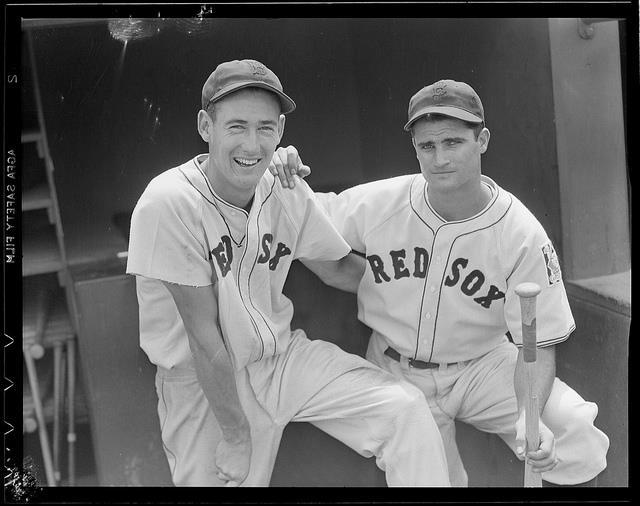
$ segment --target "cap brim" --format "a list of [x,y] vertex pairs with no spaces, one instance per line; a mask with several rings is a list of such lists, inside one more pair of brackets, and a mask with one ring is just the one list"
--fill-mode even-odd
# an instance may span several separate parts
[[274,93],[279,97],[281,105],[281,111],[283,114],[287,114],[295,110],[296,106],[295,102],[285,94],[276,88],[264,82],[249,81],[247,82],[242,82],[236,83],[220,91],[211,98],[208,102],[208,104],[216,102],[232,93],[244,88],[253,87],[261,88]]
[[419,119],[429,114],[439,114],[455,118],[474,123],[481,123],[484,121],[481,117],[459,108],[444,106],[432,106],[422,109],[414,114],[404,127],[404,131],[409,131],[412,124]]

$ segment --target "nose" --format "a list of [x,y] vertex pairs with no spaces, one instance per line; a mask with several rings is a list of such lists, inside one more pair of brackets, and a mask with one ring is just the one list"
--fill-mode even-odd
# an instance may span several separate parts
[[259,152],[260,146],[258,134],[256,130],[249,128],[246,133],[243,144],[244,149],[247,154],[255,154]]
[[449,163],[448,157],[447,157],[445,152],[441,148],[437,147],[435,149],[434,159],[434,163],[436,167],[440,167],[444,166]]

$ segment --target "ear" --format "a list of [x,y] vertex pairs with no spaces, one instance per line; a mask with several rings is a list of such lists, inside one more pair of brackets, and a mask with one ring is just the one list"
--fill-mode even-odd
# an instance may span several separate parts
[[198,112],[197,121],[197,128],[200,135],[203,140],[208,143],[210,139],[211,127],[211,119],[208,113],[202,109]]
[[486,127],[484,128],[483,128],[478,137],[478,141],[480,144],[480,154],[484,154],[488,148],[490,137],[490,132]]
[[281,140],[284,132],[285,122],[286,122],[286,118],[284,114],[280,114],[278,122],[278,142],[279,144]]

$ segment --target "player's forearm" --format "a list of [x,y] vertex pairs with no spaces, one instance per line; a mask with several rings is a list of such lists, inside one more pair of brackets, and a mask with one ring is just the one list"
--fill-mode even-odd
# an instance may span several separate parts
[[322,280],[325,284],[341,290],[353,293],[357,293],[358,287],[365,270],[365,260],[357,255],[351,253],[341,259],[336,261],[331,261],[301,260],[301,262]]
[[227,441],[234,442],[249,439],[249,425],[239,400],[235,378],[235,372],[229,353],[226,349],[218,322],[217,286],[195,287],[165,283],[173,298],[184,325],[193,357],[198,380]]
[[215,352],[205,350],[192,339],[192,349],[198,380],[222,431],[224,439],[230,442],[236,442],[249,439],[250,434],[248,421],[240,403],[235,378],[235,371],[226,348],[221,344]]
[[[535,370],[535,393],[537,396],[539,409],[542,414],[543,410],[552,388],[556,373],[555,362],[555,346],[550,346],[537,349],[537,354]],[[522,412],[527,401],[527,390],[525,378],[525,371],[522,348],[519,349],[518,354],[514,377],[514,384],[518,407],[518,413]]]

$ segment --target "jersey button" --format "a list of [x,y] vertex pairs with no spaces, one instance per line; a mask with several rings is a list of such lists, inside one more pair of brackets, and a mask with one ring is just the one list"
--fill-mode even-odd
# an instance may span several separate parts
[[426,313],[425,316],[426,319],[430,319],[431,318],[431,314],[430,313]]
[[432,293],[436,292],[436,290],[435,286],[431,286],[430,289],[430,290]]

